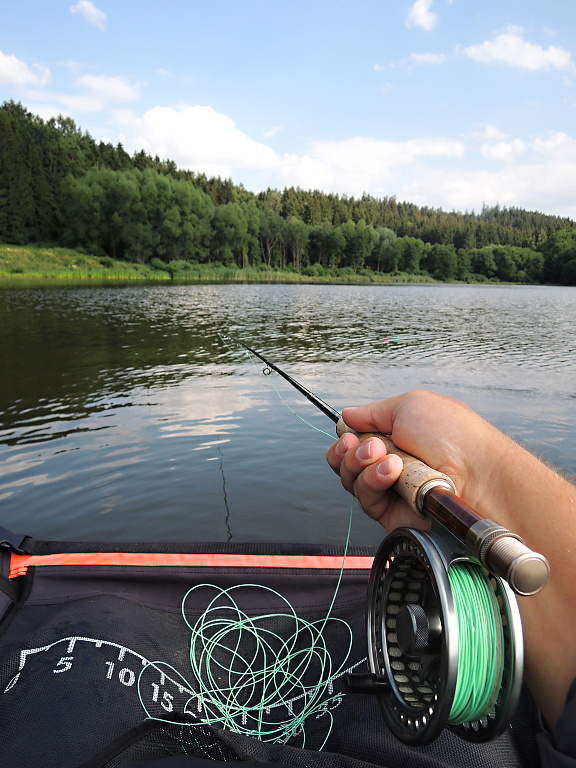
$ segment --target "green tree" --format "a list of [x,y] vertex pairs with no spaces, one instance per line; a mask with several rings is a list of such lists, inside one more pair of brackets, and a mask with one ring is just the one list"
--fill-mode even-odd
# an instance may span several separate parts
[[432,264],[432,270],[428,269],[432,274],[435,279],[445,281],[453,280],[457,274],[458,262],[456,251],[453,245],[441,245],[437,244],[430,247],[430,256]]
[[309,229],[306,224],[295,216],[291,216],[287,221],[286,232],[286,240],[289,252],[292,258],[292,262],[293,266],[296,270],[300,270],[303,264],[303,259],[306,253],[309,237]]
[[211,229],[213,205],[207,195],[184,182],[158,174],[154,169],[123,171],[114,171],[107,168],[94,168],[80,178],[68,177],[66,191],[67,226],[65,233],[66,244],[84,247],[96,253],[143,263],[159,257],[165,261],[181,259],[202,259],[206,255]]
[[564,285],[576,286],[576,258],[575,258],[568,261],[563,264],[560,273],[560,282]]
[[423,241],[417,238],[406,236],[399,239],[401,248],[398,269],[409,274],[414,274],[418,272],[420,268],[420,262],[425,250]]
[[524,282],[537,283],[541,282],[544,266],[544,258],[543,254],[530,248],[511,247],[511,251],[517,265],[517,281]]
[[246,223],[246,230],[241,239],[240,245],[242,256],[242,266],[247,267],[261,260],[261,255],[259,245],[258,237],[260,226],[260,212],[254,200],[251,199],[244,202],[240,203],[242,213]]
[[510,252],[508,247],[504,246],[502,247],[497,247],[493,249],[493,256],[496,267],[496,275],[500,281],[515,282],[517,275],[517,265]]
[[493,253],[493,247],[487,246],[479,249],[471,249],[470,253],[472,272],[474,273],[483,275],[488,278],[493,278],[496,274],[497,268]]
[[213,227],[212,255],[214,259],[220,261],[224,264],[236,263],[241,255],[239,244],[248,237],[248,224],[238,203],[228,203],[216,207],[214,212]]
[[348,220],[339,227],[345,239],[345,244],[343,260],[343,265],[351,268],[355,271],[364,267],[366,261],[370,256],[378,240],[378,235],[373,227],[367,225],[364,219],[360,219],[356,224],[353,220]]
[[456,278],[459,280],[464,281],[469,278],[471,269],[471,259],[468,250],[462,248],[457,251],[457,259]]
[[[212,234],[212,220],[214,215],[215,207],[210,197],[187,181],[172,180],[172,206],[178,213],[177,220],[173,213],[173,222],[177,221],[177,228],[172,230],[175,235],[174,250],[170,258],[181,258],[185,260],[191,260],[206,261],[209,257],[210,242]],[[149,176],[154,172],[148,171]]]
[[540,249],[544,257],[543,278],[545,282],[557,284],[573,284],[565,281],[571,280],[571,268],[563,269],[574,259],[576,259],[576,229],[573,228],[569,229],[564,229],[550,234],[546,240],[541,244]]
[[396,233],[391,229],[384,227],[379,227],[376,231],[378,239],[371,254],[370,266],[375,267],[376,271],[391,272],[396,270],[398,266],[398,252],[394,246],[397,238]]
[[335,227],[331,224],[326,222],[310,228],[310,234],[308,248],[309,255],[312,262],[328,268],[339,266],[346,245],[346,241],[343,235],[340,227]]
[[265,207],[260,210],[260,225],[258,234],[262,256],[265,263],[269,266],[275,266],[279,259],[279,254],[278,247],[283,238],[286,226],[286,222],[277,211],[270,207]]

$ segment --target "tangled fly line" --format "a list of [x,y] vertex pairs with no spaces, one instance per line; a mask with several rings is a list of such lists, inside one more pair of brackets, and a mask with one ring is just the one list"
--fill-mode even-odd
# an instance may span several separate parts
[[[321,619],[310,622],[298,616],[289,601],[277,591],[258,584],[241,584],[225,589],[209,584],[196,585],[187,592],[182,601],[181,609],[184,622],[191,632],[189,656],[193,682],[189,683],[175,668],[164,662],[149,662],[138,677],[138,692],[141,704],[149,718],[157,719],[144,700],[141,677],[150,666],[162,673],[167,670],[182,681],[182,688],[192,693],[184,704],[183,713],[194,715],[201,724],[214,725],[264,741],[283,743],[300,734],[303,747],[306,741],[304,723],[308,717],[327,717],[327,728],[320,750],[324,747],[334,722],[330,706],[344,695],[333,691],[333,681],[346,669],[352,646],[352,629],[346,621],[331,615],[342,579],[350,538],[354,501],[352,501],[341,567],[328,611]],[[243,593],[248,593],[253,605],[255,591],[261,593],[260,603],[281,603],[281,611],[250,615],[240,605]],[[205,610],[194,620],[187,608],[188,599],[200,590],[208,591]],[[328,648],[324,631],[329,621],[339,632],[332,652]],[[292,414],[317,431],[333,439],[332,435],[307,422],[288,405],[275,385],[271,382],[280,399]],[[338,662],[333,659],[334,648],[339,652]]]
[[[138,677],[138,693],[141,704],[149,718],[167,720],[153,715],[143,697],[142,675],[151,667],[163,675],[166,671],[182,681],[182,689],[191,693],[183,708],[183,713],[193,715],[199,724],[214,725],[264,741],[283,743],[300,734],[302,746],[306,743],[305,722],[310,716],[327,717],[325,737],[319,749],[323,748],[330,734],[333,721],[330,704],[340,700],[343,694],[333,692],[333,681],[346,670],[352,646],[352,629],[346,621],[331,615],[343,574],[351,524],[350,516],[346,546],[334,593],[326,616],[310,623],[299,616],[286,598],[271,588],[255,584],[241,584],[225,589],[209,584],[194,585],[184,596],[181,608],[184,621],[191,632],[189,654],[192,677],[191,683],[171,665],[160,661],[147,663]],[[255,592],[261,592],[260,602],[281,601],[282,610],[252,616],[240,606],[243,592],[248,594],[253,605]],[[211,597],[205,600],[206,607],[194,620],[186,604],[198,590],[209,590]],[[339,630],[337,641],[332,643],[341,657],[335,662],[323,632],[329,622]]]
[[459,561],[449,567],[448,578],[452,591],[458,624],[459,651],[456,688],[448,722],[452,725],[459,725],[479,720],[488,715],[495,705],[502,683],[504,668],[504,635],[500,611],[496,595],[483,569],[475,563]]

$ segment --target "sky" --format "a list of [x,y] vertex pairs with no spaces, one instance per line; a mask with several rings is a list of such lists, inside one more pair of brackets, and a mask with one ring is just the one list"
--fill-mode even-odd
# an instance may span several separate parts
[[178,167],[230,179],[252,191],[293,186],[358,197],[364,193],[446,210],[479,212],[483,205],[522,208],[576,219],[576,4],[571,0],[210,0],[0,0],[0,103],[12,99],[43,118],[65,114],[97,141],[121,142],[129,153],[142,150],[176,162]]

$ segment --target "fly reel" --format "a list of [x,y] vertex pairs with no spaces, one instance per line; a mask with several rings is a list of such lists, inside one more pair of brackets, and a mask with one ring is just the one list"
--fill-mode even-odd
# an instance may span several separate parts
[[367,601],[368,660],[371,672],[368,688],[376,695],[386,724],[398,739],[408,744],[423,745],[432,742],[446,726],[467,741],[481,742],[495,738],[507,727],[518,703],[522,681],[523,657],[522,627],[516,599],[512,591],[502,579],[488,575],[484,569],[448,544],[445,536],[408,529],[398,529],[382,542],[372,566]]

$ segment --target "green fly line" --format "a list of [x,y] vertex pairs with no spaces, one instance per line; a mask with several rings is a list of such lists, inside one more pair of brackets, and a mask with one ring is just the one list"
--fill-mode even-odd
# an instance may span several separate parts
[[[149,718],[167,720],[152,715],[143,695],[142,676],[150,668],[180,680],[182,689],[191,692],[182,712],[192,715],[200,724],[217,726],[264,741],[284,743],[294,736],[300,736],[303,748],[306,741],[304,723],[309,716],[327,717],[325,735],[321,750],[330,734],[333,721],[330,704],[339,700],[343,694],[333,692],[333,681],[346,670],[352,647],[352,629],[346,621],[331,615],[342,578],[350,535],[353,505],[351,507],[345,550],[335,589],[326,615],[311,623],[298,616],[287,599],[271,588],[255,584],[241,584],[225,589],[209,584],[194,585],[184,596],[181,607],[183,619],[190,632],[189,655],[191,682],[170,664],[160,661],[146,663],[138,678],[138,693],[142,707]],[[242,593],[249,591],[252,597],[259,591],[264,602],[279,601],[283,610],[252,616],[240,607]],[[340,659],[336,662],[325,641],[324,630],[328,621],[340,629],[341,640],[337,645]],[[186,605],[190,597],[199,590],[207,591],[206,608],[194,620]]]
[[[177,679],[182,688],[190,693],[182,712],[195,716],[199,724],[214,725],[264,741],[283,743],[298,735],[304,747],[306,739],[304,724],[308,717],[326,717],[326,731],[321,750],[330,734],[333,721],[330,705],[340,700],[344,694],[334,692],[333,681],[346,670],[352,647],[352,629],[346,621],[331,615],[341,583],[350,540],[354,503],[352,499],[342,561],[335,588],[327,613],[321,619],[310,622],[298,616],[288,600],[277,591],[257,584],[241,584],[225,589],[209,584],[198,585],[190,589],[183,598],[181,608],[183,620],[190,631],[189,663],[191,682],[171,665],[161,661],[146,663],[138,678],[138,693],[142,707],[149,718],[167,720],[153,715],[143,696],[142,675],[151,668]],[[250,615],[241,607],[242,593],[250,592],[253,604],[254,594],[260,592],[263,604],[273,602],[281,606],[281,611]],[[338,661],[328,649],[323,631],[329,622],[339,630]],[[201,590],[204,594],[206,608],[194,619],[186,605],[192,595]],[[292,414],[309,426],[333,440],[333,436],[306,421],[289,406],[276,386],[271,382],[279,398]]]
[[481,567],[473,562],[458,561],[449,567],[448,576],[453,596],[458,625],[459,650],[456,687],[448,723],[452,725],[459,725],[479,720],[488,715],[495,705],[502,683],[504,668],[504,634],[498,602],[490,581]]

